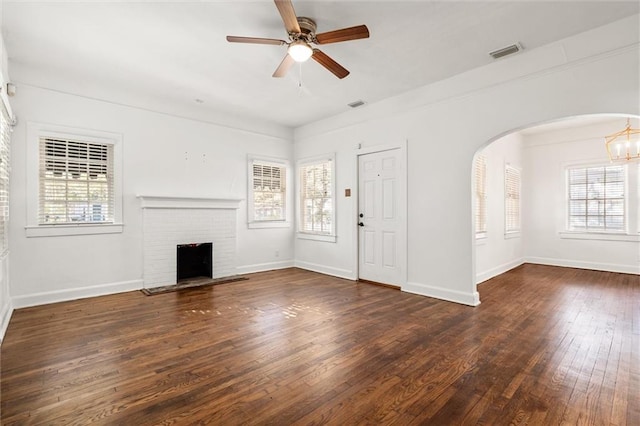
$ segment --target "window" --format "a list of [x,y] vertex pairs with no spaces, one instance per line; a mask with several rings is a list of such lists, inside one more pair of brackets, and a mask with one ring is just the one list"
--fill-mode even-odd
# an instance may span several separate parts
[[474,182],[475,204],[475,230],[477,239],[485,236],[487,231],[487,207],[486,184],[487,167],[486,166],[486,157],[482,155],[478,155],[475,160],[474,165]]
[[27,123],[27,216],[26,237],[33,237],[117,233],[122,232],[122,135],[114,133],[35,123]]
[[601,166],[569,168],[567,172],[568,198],[568,221],[567,226],[569,231],[604,232],[625,232],[625,171],[623,165],[608,165]]
[[[334,158],[325,158],[301,162],[299,168],[299,180],[300,188],[299,192],[300,202],[299,236],[304,238],[304,234],[329,237],[335,236],[334,217],[335,213],[334,182]],[[329,238],[328,241],[335,241],[335,238]]]
[[505,167],[505,232],[506,234],[519,232],[521,227],[521,213],[520,204],[521,182],[520,170],[517,169],[507,164]]
[[272,161],[249,157],[249,190],[248,217],[249,227],[269,227],[282,225],[289,226],[286,222],[286,205],[287,165],[285,161]]
[[80,223],[114,223],[113,169],[113,145],[94,143],[77,140],[67,140],[58,138],[42,137],[40,141],[40,183],[38,223],[42,225]]
[[8,113],[2,101],[0,99],[0,255],[4,254],[8,249],[8,231],[9,209],[9,194],[10,172],[10,121]]

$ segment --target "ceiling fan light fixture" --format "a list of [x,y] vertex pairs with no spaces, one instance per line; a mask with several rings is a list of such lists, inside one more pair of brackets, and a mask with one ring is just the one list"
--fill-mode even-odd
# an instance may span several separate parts
[[288,48],[288,54],[292,57],[294,61],[299,62],[304,62],[308,60],[312,56],[313,52],[312,48],[306,42],[301,40],[298,40],[291,43]]

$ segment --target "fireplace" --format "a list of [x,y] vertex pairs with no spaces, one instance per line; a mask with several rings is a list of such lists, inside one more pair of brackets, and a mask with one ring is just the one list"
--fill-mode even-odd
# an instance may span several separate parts
[[213,245],[210,241],[206,243],[199,243],[183,244],[177,245],[177,282],[193,278],[213,278],[212,269],[212,261]]
[[143,268],[144,288],[151,288],[177,284],[177,245],[188,243],[200,244],[209,242],[213,243],[212,252],[212,275],[214,279],[236,275],[236,255],[237,211],[240,205],[240,200],[204,198],[149,196],[139,196],[143,213]]

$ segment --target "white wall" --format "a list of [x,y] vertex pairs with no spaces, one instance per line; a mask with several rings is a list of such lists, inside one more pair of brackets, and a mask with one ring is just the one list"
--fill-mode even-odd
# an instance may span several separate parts
[[[475,283],[474,235],[472,229],[471,198],[471,175],[473,154],[482,146],[512,131],[557,118],[583,114],[607,112],[638,114],[640,104],[638,15],[519,55],[394,98],[296,129],[296,158],[319,154],[331,149],[337,151],[338,193],[345,187],[356,187],[352,150],[355,142],[367,147],[406,139],[408,143],[408,280],[403,290],[474,305],[480,302]],[[357,264],[353,255],[356,245],[352,228],[356,198],[338,197],[338,243],[296,241],[296,262],[316,262],[324,271],[338,270],[343,275],[355,276]],[[615,78],[611,78],[611,70],[616,70]]]
[[[505,186],[504,173],[505,165],[513,166],[521,171],[521,178],[526,173],[522,165],[522,137],[517,133],[512,133],[492,143],[480,152],[485,156],[487,169],[486,183],[487,203],[487,230],[486,237],[476,240],[476,282],[480,283],[504,272],[523,263],[523,237],[526,229],[522,228],[520,234],[505,236],[505,207],[504,190]],[[521,207],[525,201],[521,195]],[[524,215],[527,211],[521,211]]]
[[[18,307],[142,287],[142,213],[137,195],[153,195],[247,199],[247,154],[274,156],[292,160],[292,144],[290,139],[225,127],[201,121],[196,121],[27,86],[20,85],[13,103],[19,122],[13,135],[10,238],[12,255],[10,290],[14,305]],[[25,234],[26,216],[26,145],[35,141],[27,139],[27,124],[31,122],[50,124],[118,133],[123,136],[123,202],[124,232],[117,234],[27,238]],[[248,230],[245,200],[238,211],[237,264],[239,273],[289,266],[293,264],[293,228]]]
[[[638,163],[628,163],[629,186],[626,195],[630,216],[628,225],[630,236],[628,241],[616,240],[617,236],[601,236],[602,239],[580,239],[580,234],[562,234],[566,227],[566,179],[565,168],[569,165],[590,164],[594,163],[609,164],[604,146],[604,136],[620,130],[625,126],[625,118],[620,118],[612,122],[570,129],[525,135],[524,142],[524,151],[526,178],[523,182],[527,212],[523,226],[526,231],[525,253],[528,262],[592,269],[640,274],[640,239],[638,233],[638,211],[640,204],[640,185],[638,175]],[[636,118],[634,128],[639,126]]]

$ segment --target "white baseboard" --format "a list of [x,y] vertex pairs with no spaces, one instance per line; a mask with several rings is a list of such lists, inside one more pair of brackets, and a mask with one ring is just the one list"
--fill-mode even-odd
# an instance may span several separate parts
[[246,274],[274,270],[289,268],[294,267],[294,260],[288,260],[286,261],[272,262],[241,266],[236,268],[236,273],[241,275],[242,274]]
[[324,265],[308,262],[296,260],[293,266],[303,269],[324,274],[347,279],[352,280],[356,280],[357,278],[352,270],[331,267]]
[[425,284],[412,282],[408,282],[405,286],[402,286],[402,291],[410,293],[434,298],[457,303],[472,306],[478,306],[480,303],[479,293],[477,291],[468,293],[439,287],[432,286]]
[[143,288],[143,279],[104,284],[95,286],[84,287],[46,292],[12,297],[13,304],[16,309],[21,308],[46,304],[85,298],[105,295],[129,291],[139,290]]
[[0,312],[0,346],[4,338],[5,334],[11,318],[13,311],[13,307],[10,299],[2,308]]
[[575,268],[612,272],[624,273],[640,275],[640,265],[633,265],[615,264],[573,260],[565,259],[544,258],[536,257],[526,257],[524,262],[528,263]]
[[525,258],[520,258],[509,262],[508,262],[480,273],[476,273],[476,284],[479,284],[492,278],[508,271],[525,263]]

